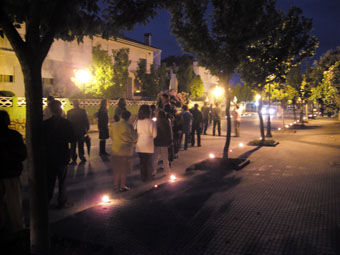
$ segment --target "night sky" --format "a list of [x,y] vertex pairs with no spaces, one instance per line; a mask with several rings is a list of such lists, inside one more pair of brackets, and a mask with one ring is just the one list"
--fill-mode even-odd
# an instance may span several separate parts
[[[276,5],[280,8],[287,9],[290,5],[295,5],[303,10],[303,16],[313,19],[313,29],[312,34],[318,38],[320,42],[319,48],[317,49],[316,56],[317,59],[329,49],[334,49],[338,46],[340,46],[340,0],[278,0]],[[166,11],[162,10],[150,23],[144,26],[142,24],[135,27],[134,31],[126,33],[126,36],[140,41],[144,41],[144,33],[151,32],[152,34],[152,45],[158,48],[162,49],[162,59],[170,55],[182,55],[181,47],[177,44],[176,39],[170,32],[170,16]]]

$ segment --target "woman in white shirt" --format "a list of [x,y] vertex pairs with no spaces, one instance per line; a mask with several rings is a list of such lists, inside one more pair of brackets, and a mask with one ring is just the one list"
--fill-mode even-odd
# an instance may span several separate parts
[[153,159],[152,161],[154,150],[154,139],[157,135],[157,129],[154,121],[151,120],[151,113],[149,105],[142,105],[139,110],[138,115],[137,128],[138,138],[136,146],[136,152],[138,152],[140,158],[140,162],[141,178],[143,182],[148,181],[152,179],[153,163]]

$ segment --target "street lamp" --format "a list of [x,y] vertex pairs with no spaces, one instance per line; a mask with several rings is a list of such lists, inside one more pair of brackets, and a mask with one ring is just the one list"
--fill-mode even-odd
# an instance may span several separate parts
[[216,100],[224,94],[224,89],[222,87],[216,86],[213,90],[212,92],[213,94],[216,98]]
[[84,98],[85,96],[85,85],[91,81],[91,75],[89,71],[85,69],[74,70],[74,79],[72,79],[75,83],[77,86],[81,86],[83,90],[84,94]]

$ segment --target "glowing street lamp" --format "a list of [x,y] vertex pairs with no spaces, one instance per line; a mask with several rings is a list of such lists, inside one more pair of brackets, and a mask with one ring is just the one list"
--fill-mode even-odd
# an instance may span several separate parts
[[72,79],[75,83],[77,86],[81,86],[83,90],[85,96],[85,88],[86,84],[90,82],[91,80],[91,75],[89,71],[85,69],[74,70],[74,78]]
[[170,182],[175,182],[177,178],[176,177],[175,175],[171,175],[170,178]]
[[215,157],[216,156],[212,153],[210,153],[209,156],[209,158],[214,159]]
[[221,95],[222,97],[224,93],[224,89],[222,87],[216,86],[213,90],[213,94],[216,98],[217,99],[221,97]]

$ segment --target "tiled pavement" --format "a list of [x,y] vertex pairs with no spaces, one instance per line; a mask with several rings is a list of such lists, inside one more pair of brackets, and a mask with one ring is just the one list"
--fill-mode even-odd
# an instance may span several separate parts
[[[276,134],[281,144],[274,148],[262,148],[253,152],[249,157],[252,163],[239,171],[216,170],[212,171],[197,171],[191,175],[183,176],[177,181],[173,183],[166,182],[153,189],[151,185],[145,189],[114,199],[111,206],[98,205],[63,219],[52,224],[53,248],[55,254],[271,254],[340,254],[340,123],[329,121],[314,121],[315,128],[300,130],[296,133]],[[211,140],[204,149],[192,148],[186,156],[192,160],[204,157],[208,151],[221,147],[222,142],[218,140]],[[240,155],[244,152],[235,150],[235,155]],[[245,151],[250,151],[254,147],[246,147]]]

